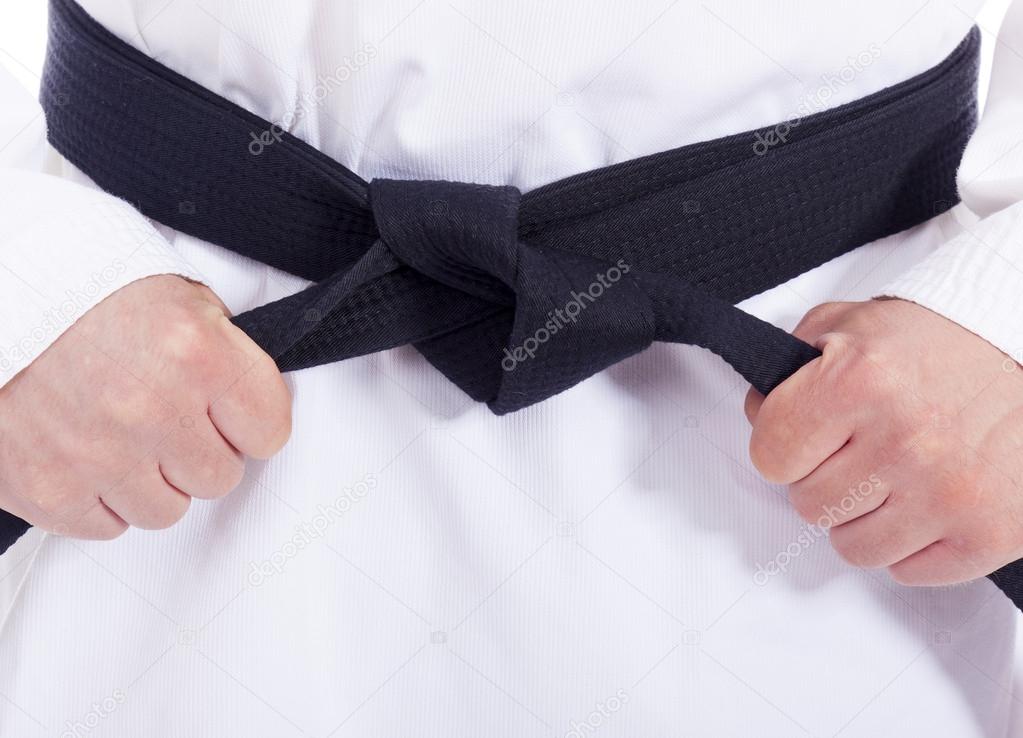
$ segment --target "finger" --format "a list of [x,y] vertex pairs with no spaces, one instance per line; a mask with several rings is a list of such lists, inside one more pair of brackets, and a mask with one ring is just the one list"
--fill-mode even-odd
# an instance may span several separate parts
[[[856,303],[849,302],[833,302],[819,305],[806,313],[792,332],[794,336],[812,345],[816,345],[820,337]],[[752,386],[747,393],[744,404],[744,412],[749,422],[753,424],[765,397]]]
[[167,482],[156,463],[137,464],[126,478],[100,496],[107,507],[127,523],[135,527],[148,530],[157,530],[169,527],[180,520],[188,510],[191,498]]
[[840,525],[872,512],[884,504],[891,490],[889,480],[885,479],[882,471],[865,471],[875,467],[879,453],[864,435],[854,435],[847,444],[805,477],[792,483],[789,488],[789,498],[795,510],[806,522],[829,528]]
[[231,340],[242,352],[244,359],[232,370],[233,376],[227,378],[225,389],[211,400],[208,410],[209,417],[220,434],[235,448],[244,454],[258,458],[266,458],[277,452],[289,438],[291,429],[291,398],[290,393],[274,361],[234,325],[225,323]]
[[61,495],[49,501],[49,506],[45,509],[28,497],[17,492],[5,496],[3,508],[11,514],[44,531],[62,536],[93,540],[108,540],[116,537],[126,530],[128,525],[95,497],[84,494],[80,494],[81,490],[65,490],[66,494]]
[[1011,562],[990,556],[976,556],[965,553],[946,540],[938,540],[925,548],[889,566],[889,572],[895,581],[901,584],[911,586],[942,586],[961,583],[978,578]]
[[185,416],[180,425],[161,445],[157,453],[163,477],[174,487],[193,497],[205,499],[212,499],[224,496],[238,485],[244,475],[244,460],[242,455],[224,439],[207,415],[197,417]]
[[765,398],[757,411],[750,442],[750,456],[755,466],[768,481],[787,484],[804,478],[847,443],[857,426],[856,407],[850,403],[837,380],[843,361],[843,352],[838,343],[825,346],[822,356],[806,364]]
[[94,500],[92,504],[82,513],[61,521],[53,520],[49,523],[41,525],[43,529],[60,536],[88,540],[111,540],[123,534],[129,527],[128,523],[113,511],[101,500]]
[[941,529],[935,516],[919,514],[914,511],[907,495],[902,495],[896,490],[889,494],[884,504],[874,511],[831,529],[830,536],[832,545],[842,558],[853,565],[862,568],[878,568],[890,566],[916,554],[929,546],[941,537]]
[[766,399],[764,395],[759,392],[755,388],[751,387],[747,392],[744,403],[744,412],[751,425],[755,423],[755,419],[764,400]]

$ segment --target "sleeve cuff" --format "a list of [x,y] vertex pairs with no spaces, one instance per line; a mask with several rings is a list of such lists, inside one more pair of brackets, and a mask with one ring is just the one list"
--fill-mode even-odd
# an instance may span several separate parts
[[975,223],[904,274],[884,287],[875,297],[893,297],[917,303],[955,322],[981,337],[1019,362],[1023,357],[1023,203],[1018,203]]
[[47,348],[85,312],[118,289],[138,279],[159,274],[172,274],[203,282],[198,272],[186,262],[143,215],[126,203],[100,191],[55,176],[16,170],[0,170],[0,304],[5,317],[0,323],[0,387],[7,382]]

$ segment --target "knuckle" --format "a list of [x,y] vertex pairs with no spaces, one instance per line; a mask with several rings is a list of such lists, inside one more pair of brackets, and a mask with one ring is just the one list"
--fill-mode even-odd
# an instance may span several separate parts
[[933,513],[944,517],[957,510],[965,522],[975,519],[980,512],[984,518],[986,509],[983,495],[965,464],[961,463],[961,450],[956,443],[951,443],[941,434],[927,433],[912,441],[911,462],[913,467],[927,470],[928,476],[926,497],[922,497]]
[[208,363],[215,352],[210,352],[210,326],[206,318],[197,311],[181,308],[167,321],[163,336],[162,350],[168,359],[180,365],[193,366]]
[[[150,422],[163,420],[169,411],[166,405],[148,386],[136,381],[103,383],[98,390],[98,399],[105,422],[115,428],[124,429],[137,429]],[[109,443],[109,439],[98,435],[92,440],[79,436],[77,441],[88,445],[95,449],[104,449]]]
[[[933,495],[943,498],[951,494],[956,494],[959,486],[953,464],[945,464],[947,442],[943,434],[933,433],[922,433],[911,440],[908,450],[908,454],[915,464],[928,466],[931,470],[929,485]],[[934,466],[937,461],[940,465]]]
[[805,314],[802,320],[807,327],[818,328],[830,324],[838,313],[841,303],[837,302],[825,302],[814,306]]
[[881,342],[869,337],[858,339],[854,345],[851,339],[847,341],[846,347],[849,365],[848,370],[853,373],[853,377],[858,386],[872,395],[887,395],[897,391],[897,387],[884,367],[891,365],[888,349]]

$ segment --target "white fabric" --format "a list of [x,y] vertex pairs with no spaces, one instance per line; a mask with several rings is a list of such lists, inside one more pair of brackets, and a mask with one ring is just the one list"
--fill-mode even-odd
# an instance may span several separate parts
[[[742,382],[719,359],[693,348],[659,345],[545,403],[500,419],[471,402],[409,348],[291,374],[296,429],[287,449],[268,463],[249,463],[245,483],[223,502],[194,504],[186,520],[168,532],[131,532],[111,544],[35,537],[4,557],[20,588],[0,632],[0,735],[227,736],[765,736],[1013,736],[1023,730],[1014,688],[1016,612],[988,581],[942,590],[899,588],[884,573],[852,570],[790,510],[783,489],[761,482],[747,461]],[[936,64],[964,36],[981,2],[691,3],[308,2],[153,0],[86,0],[86,8],[127,40],[201,83],[291,130],[365,176],[431,177],[515,184],[523,188],[646,153],[760,126],[860,97]],[[1023,291],[1014,203],[1021,199],[1019,62],[1000,52],[989,117],[967,153],[961,184],[967,205],[911,231],[868,245],[743,304],[746,309],[787,328],[817,302],[892,293],[943,309],[1007,351],[1023,344],[1014,307]],[[0,263],[18,268],[0,271],[4,343],[40,350],[60,333],[60,324],[25,343],[38,317],[15,307],[20,280],[60,296],[118,257],[126,270],[99,291],[147,273],[199,274],[236,312],[296,291],[304,282],[164,228],[153,238],[145,219],[99,195],[83,194],[84,177],[29,174],[53,170],[34,124],[19,136],[4,192],[39,195],[0,199]],[[1010,15],[1012,39],[1023,33],[1019,6]],[[122,256],[139,239],[145,258]],[[39,112],[22,101],[25,122]]]

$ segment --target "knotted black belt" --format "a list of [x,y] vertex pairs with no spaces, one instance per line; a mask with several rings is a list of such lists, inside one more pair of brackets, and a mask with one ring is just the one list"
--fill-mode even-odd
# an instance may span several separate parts
[[[286,372],[409,344],[468,394],[500,415],[542,401],[660,340],[695,345],[714,351],[765,395],[819,352],[785,332],[734,307],[734,303],[774,286],[853,248],[920,223],[956,203],[955,170],[975,123],[979,33],[975,28],[945,61],[931,70],[853,103],[774,127],[700,143],[583,173],[522,194],[514,187],[431,181],[365,180],[294,136],[167,68],[111,34],[71,0],[51,0],[49,52],[41,94],[53,146],[100,185],[163,224],[312,281],[311,287],[233,318]],[[1023,602],[1023,579],[1008,566],[991,576],[1018,604]],[[9,517],[9,543],[26,528],[23,522]]]

